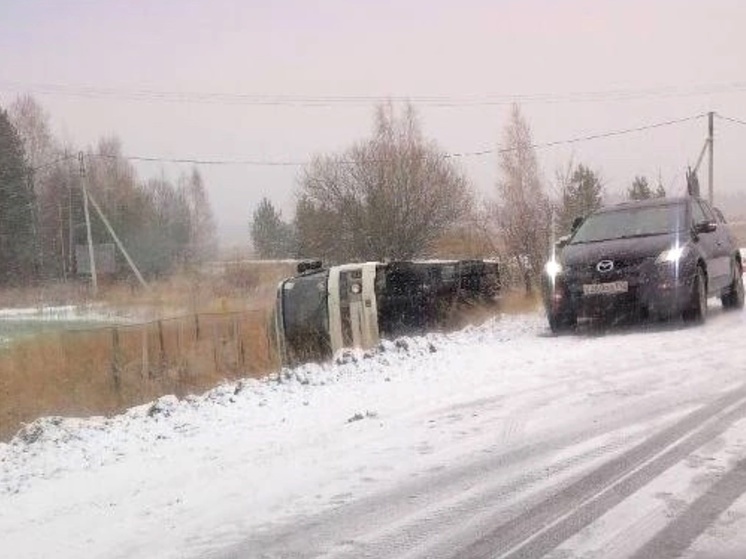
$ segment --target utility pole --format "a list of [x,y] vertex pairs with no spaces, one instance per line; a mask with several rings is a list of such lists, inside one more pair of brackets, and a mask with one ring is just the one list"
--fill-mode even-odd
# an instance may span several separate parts
[[[75,265],[75,255],[73,221],[73,181],[68,181],[67,222],[68,220],[67,228],[67,259],[65,264],[67,275],[73,278],[76,270]],[[71,157],[65,148],[64,156],[66,164]]]
[[709,156],[708,181],[708,200],[711,206],[714,202],[714,112],[710,111],[708,114],[708,134]]
[[90,218],[88,203],[87,180],[83,151],[78,153],[79,168],[83,191],[84,213],[86,223],[89,258],[91,276],[92,280],[93,296],[96,297],[98,292],[97,276],[95,262],[94,249],[92,237]]
[[75,238],[73,224],[74,226],[73,213],[73,194],[72,185],[70,182],[68,185],[68,264],[67,262],[68,272],[72,277],[76,270],[75,251],[74,242]]
[[111,225],[109,221],[94,198],[89,195],[90,201],[96,211],[111,235],[119,249],[120,249],[130,267],[140,283],[144,288],[148,288],[148,284],[144,279],[140,272]]

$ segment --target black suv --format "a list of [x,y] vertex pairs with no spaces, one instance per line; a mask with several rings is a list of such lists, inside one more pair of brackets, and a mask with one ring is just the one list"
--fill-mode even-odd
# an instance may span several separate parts
[[636,313],[663,318],[681,316],[688,321],[705,321],[708,296],[720,296],[724,308],[743,308],[744,292],[741,255],[734,237],[729,230],[721,213],[699,197],[680,198],[663,198],[625,203],[600,209],[583,219],[570,236],[558,243],[558,253],[546,264],[543,285],[544,302],[551,329],[555,332],[573,327],[580,316],[613,319],[622,314]]

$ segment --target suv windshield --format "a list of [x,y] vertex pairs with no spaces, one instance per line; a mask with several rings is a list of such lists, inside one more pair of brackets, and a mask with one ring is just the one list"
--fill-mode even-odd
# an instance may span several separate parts
[[663,234],[675,232],[685,228],[685,206],[681,204],[671,204],[667,205],[625,208],[591,215],[585,220],[571,240],[570,244],[586,243],[621,238],[639,237]]

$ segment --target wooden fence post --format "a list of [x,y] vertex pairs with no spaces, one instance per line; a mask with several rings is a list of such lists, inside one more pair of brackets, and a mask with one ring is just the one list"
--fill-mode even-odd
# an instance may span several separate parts
[[[240,321],[239,323],[238,340],[239,358],[239,362],[242,375],[245,374],[245,365],[246,361],[245,348],[243,334],[243,328],[240,327]],[[246,318],[246,313],[242,313],[241,318],[245,320]]]
[[186,385],[187,375],[187,353],[188,343],[185,343],[184,338],[185,319],[180,317],[177,323],[177,358],[178,366],[177,370],[179,389],[183,390]]
[[214,322],[212,330],[213,332],[212,338],[213,350],[215,366],[215,373],[220,373],[220,360],[223,360],[218,355],[220,350],[218,344],[217,326]]
[[115,391],[118,397],[121,399],[121,353],[119,335],[118,329],[115,326],[112,330],[112,353],[111,370],[113,378]]
[[148,378],[152,378],[152,373],[150,369],[149,362],[149,345],[148,341],[149,328],[149,324],[144,324],[141,329],[142,335],[142,371],[141,375],[143,379]]
[[165,347],[165,342],[164,338],[163,325],[161,320],[158,320],[157,322],[159,345],[159,373],[161,376],[166,368],[167,362],[167,357]]
[[233,337],[233,343],[235,362],[235,369],[234,374],[239,370],[240,366],[240,355],[239,338],[238,331],[239,333],[238,324],[238,320],[235,314],[233,316],[233,329],[232,333]]

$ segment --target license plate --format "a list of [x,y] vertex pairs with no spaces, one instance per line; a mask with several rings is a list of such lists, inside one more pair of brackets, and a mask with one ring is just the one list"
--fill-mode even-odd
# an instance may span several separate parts
[[584,295],[612,294],[625,293],[628,291],[628,281],[617,281],[613,282],[593,284],[587,284],[583,285],[583,291]]

